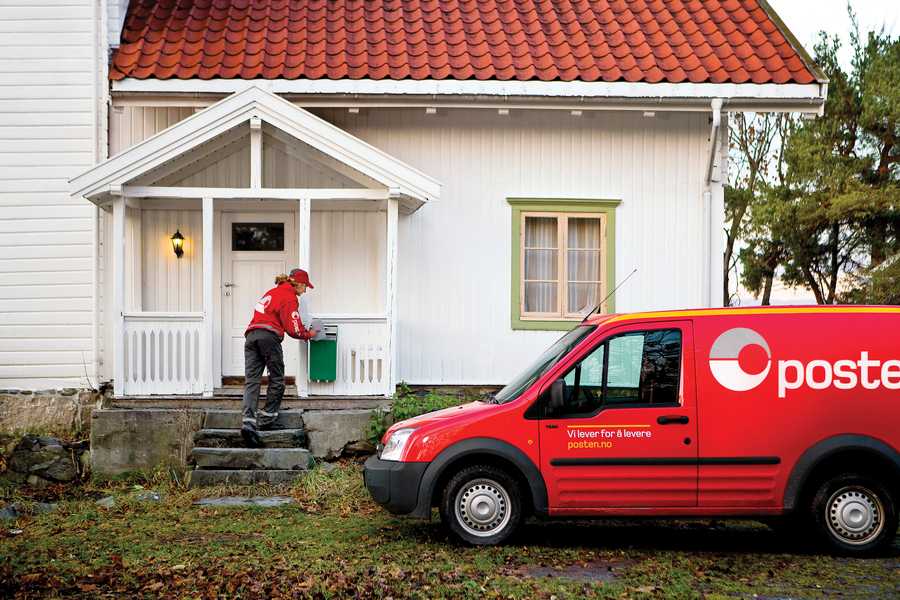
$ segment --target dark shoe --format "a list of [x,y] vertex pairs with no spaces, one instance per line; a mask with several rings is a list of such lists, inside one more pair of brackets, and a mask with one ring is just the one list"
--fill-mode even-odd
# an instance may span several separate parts
[[246,426],[241,427],[241,435],[247,447],[252,448],[259,448],[263,446],[262,441],[258,433],[254,428]]

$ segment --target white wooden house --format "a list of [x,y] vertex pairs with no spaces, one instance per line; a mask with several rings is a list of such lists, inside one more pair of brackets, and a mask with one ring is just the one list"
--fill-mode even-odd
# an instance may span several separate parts
[[[243,375],[242,336],[253,304],[277,274],[297,265],[307,268],[315,285],[306,312],[339,328],[338,377],[334,383],[307,382],[304,344],[286,341],[287,370],[301,395],[390,395],[398,381],[424,385],[502,384],[636,268],[638,272],[600,308],[618,312],[717,305],[721,291],[728,112],[791,111],[817,115],[823,106],[828,84],[764,0],[515,2],[307,0],[39,0],[0,8],[0,284],[0,388],[84,387],[112,380],[116,396],[212,395],[225,378]],[[171,239],[176,232],[184,236],[183,256],[176,257]]]

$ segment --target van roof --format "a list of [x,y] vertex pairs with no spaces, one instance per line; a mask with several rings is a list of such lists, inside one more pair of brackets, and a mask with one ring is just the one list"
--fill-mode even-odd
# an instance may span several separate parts
[[762,315],[803,314],[900,314],[900,306],[831,305],[827,306],[815,305],[805,306],[776,306],[691,309],[599,315],[591,316],[587,321],[591,325],[636,320],[673,319],[690,317],[695,318],[715,316],[739,316]]

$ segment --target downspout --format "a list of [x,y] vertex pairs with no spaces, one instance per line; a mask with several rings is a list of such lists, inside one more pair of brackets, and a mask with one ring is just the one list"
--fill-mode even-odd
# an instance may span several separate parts
[[[108,74],[108,0],[101,0],[95,4],[95,17],[93,21],[93,54],[95,70],[95,76],[93,100],[93,128],[94,164],[98,164],[108,156],[108,126],[107,122],[109,97]],[[101,368],[100,347],[100,309],[99,280],[101,232],[100,227],[100,207],[93,203],[92,210],[92,307],[93,311],[92,326],[92,367],[96,388],[100,387]]]
[[704,185],[703,202],[703,247],[706,252],[706,259],[703,264],[702,298],[707,307],[712,307],[719,303],[714,302],[712,281],[714,253],[715,252],[712,233],[714,220],[712,185],[714,181],[719,181],[720,175],[715,172],[717,166],[717,160],[720,150],[720,134],[722,122],[722,115],[723,99],[714,97],[711,102],[712,115],[709,142],[709,146]]
[[719,134],[721,126],[721,114],[723,103],[722,98],[714,98],[711,103],[712,115],[712,121],[710,135],[710,143],[706,173],[706,182],[707,186],[713,181],[713,171],[716,165],[716,159],[719,149]]

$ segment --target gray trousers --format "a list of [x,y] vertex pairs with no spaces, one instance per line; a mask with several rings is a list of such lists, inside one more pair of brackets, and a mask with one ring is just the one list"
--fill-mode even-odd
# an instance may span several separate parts
[[[245,383],[242,407],[242,423],[246,426],[259,426],[264,428],[272,424],[277,418],[284,392],[284,363],[281,340],[277,334],[264,329],[254,329],[247,334],[245,340]],[[261,380],[264,369],[268,371],[268,385],[264,409],[257,411]]]

